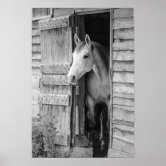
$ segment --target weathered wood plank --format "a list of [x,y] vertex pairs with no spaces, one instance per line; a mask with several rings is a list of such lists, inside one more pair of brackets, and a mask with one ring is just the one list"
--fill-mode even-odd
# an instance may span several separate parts
[[41,62],[41,60],[38,60],[34,59],[36,60],[32,59],[32,66],[33,68],[37,67],[35,68],[40,68]]
[[55,105],[70,106],[70,95],[61,95],[47,94],[43,94],[41,95],[40,96],[40,103],[42,104]]
[[50,19],[52,17],[49,15],[46,15],[44,16],[33,17],[32,20],[33,21],[37,21],[41,20]]
[[53,17],[60,17],[73,14],[74,12],[74,8],[54,8],[53,11]]
[[54,144],[59,145],[68,146],[69,144],[69,135],[63,134],[55,134],[54,139]]
[[33,90],[32,93],[32,104],[38,104],[39,102],[39,98],[40,94],[38,90]]
[[134,51],[113,51],[113,60],[120,61],[134,61]]
[[113,97],[118,97],[123,98],[134,99],[134,94],[130,94],[120,93],[113,93]]
[[67,74],[70,68],[70,64],[50,64],[48,65],[41,65],[41,70],[43,74]]
[[128,99],[124,98],[114,97],[113,100],[113,104],[120,105],[130,106],[134,106],[134,99]]
[[[124,72],[114,72],[113,75],[113,82],[130,83],[134,83],[134,73]],[[115,64],[117,64],[116,62]],[[117,66],[116,68],[118,68]]]
[[134,93],[134,84],[127,84],[117,83],[113,83],[113,92],[118,93],[135,94]]
[[40,69],[40,63],[32,63],[32,69],[36,68]]
[[68,15],[66,16],[65,16],[54,18],[49,19],[45,20],[43,20],[39,21],[39,29],[42,30],[52,29],[56,28],[65,27],[69,27],[70,25],[70,16]]
[[113,29],[128,28],[133,28],[134,26],[134,19],[132,18],[115,18],[113,24]]
[[39,61],[40,60],[41,62],[41,54],[39,53],[32,53],[32,60],[38,60]]
[[38,29],[32,29],[32,36],[39,36],[40,34],[40,30]]
[[134,139],[129,139],[123,136],[118,136],[120,135],[113,134],[113,138],[115,138],[122,141],[132,144],[134,144]]
[[121,41],[119,40],[115,40],[113,44],[113,50],[134,50],[134,40],[125,40]]
[[32,53],[40,53],[41,51],[41,46],[39,45],[32,45]]
[[114,9],[114,12],[113,17],[116,18],[129,17],[133,17],[134,16],[133,9],[134,8],[122,8],[118,9]]
[[134,29],[132,28],[128,28],[130,29],[120,29],[114,30],[114,39],[124,39],[122,40],[129,39],[134,39]]
[[75,11],[78,15],[81,14],[91,14],[98,13],[109,12],[110,10],[110,8],[76,8]]
[[134,156],[135,155],[131,154],[117,150],[110,148],[108,152],[108,157],[113,158],[133,158]]
[[113,142],[112,147],[114,149],[120,150],[120,151],[129,153],[130,154],[134,154],[135,149],[134,148],[134,144],[126,142],[122,140],[115,138],[113,138]]
[[41,76],[40,68],[33,68],[32,66],[32,75],[36,75]]
[[113,129],[117,129],[123,131],[133,132],[134,134],[134,123],[130,122],[129,124],[129,122],[117,120],[113,120]]
[[135,119],[134,115],[134,112],[121,109],[117,108],[114,108],[113,111],[113,119],[121,120],[125,121],[134,122],[134,117]]
[[68,80],[67,75],[43,75],[41,78],[41,79],[40,83],[44,85],[69,85],[69,81]]
[[32,39],[32,44],[40,44],[40,36],[33,36]]
[[[71,107],[66,107],[66,132],[67,130],[66,134],[70,135],[71,133]],[[70,102],[71,102],[71,101],[70,100]]]
[[38,89],[39,87],[39,81],[41,77],[42,76],[36,75],[32,75],[32,89]]
[[47,30],[41,31],[41,45],[42,59],[42,63],[45,64],[58,64],[71,63],[72,55],[72,31],[71,27],[67,27],[69,28],[62,28],[52,29],[48,31]]
[[32,21],[32,29],[38,29],[38,21]]
[[126,106],[114,105],[113,104],[113,109],[116,108],[118,108],[124,110],[130,111],[134,111],[134,107]]
[[125,138],[129,140],[134,142],[135,138],[134,136],[134,132],[123,130],[118,129],[120,128],[113,128],[113,135],[120,136]]
[[50,10],[49,8],[33,8],[32,11],[33,18],[43,16],[45,16],[49,14]]

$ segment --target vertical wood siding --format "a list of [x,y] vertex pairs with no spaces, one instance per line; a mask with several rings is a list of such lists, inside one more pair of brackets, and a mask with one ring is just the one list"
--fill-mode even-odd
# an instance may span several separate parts
[[32,21],[32,117],[36,118],[39,113],[38,96],[39,98],[40,92],[39,85],[39,81],[41,77],[40,67],[41,61],[41,51],[40,36],[40,32],[38,28],[38,21]]
[[113,136],[112,149],[109,155],[113,157],[134,157],[134,28],[133,9],[127,8],[125,9],[114,9],[113,20],[113,118],[112,123],[113,121]]

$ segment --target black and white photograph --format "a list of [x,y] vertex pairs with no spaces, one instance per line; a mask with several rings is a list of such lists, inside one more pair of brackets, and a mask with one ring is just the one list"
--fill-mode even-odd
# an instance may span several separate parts
[[166,166],[166,134],[165,130],[166,122],[166,96],[166,79],[165,75],[166,67],[166,51],[165,47],[166,31],[166,0],[160,0],[143,1],[131,0],[50,0],[0,0],[0,54],[1,58],[0,63],[0,166],[158,166]]
[[134,120],[135,119],[134,112],[134,12],[133,8],[33,8],[32,11],[32,157],[35,158],[134,158]]
[[32,157],[55,158],[91,158],[95,157],[99,158],[122,157],[134,158],[134,12],[132,8],[32,8],[32,82],[33,86],[32,107]]

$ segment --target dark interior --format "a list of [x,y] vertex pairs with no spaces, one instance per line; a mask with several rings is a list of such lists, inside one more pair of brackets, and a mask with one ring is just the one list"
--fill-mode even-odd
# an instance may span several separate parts
[[110,42],[110,13],[108,12],[104,12],[106,13],[101,13],[85,15],[85,33],[89,35],[92,41],[98,42],[103,45],[107,47],[108,48],[109,48]]
[[[93,129],[89,127],[89,121],[85,114],[85,130],[87,134],[90,133],[90,142],[93,141],[93,145],[92,143],[93,149],[93,157],[105,157],[107,156],[109,141],[109,132],[106,126],[106,118],[103,122],[103,124],[101,124],[97,121],[100,119],[100,116],[107,116],[107,112],[108,110],[106,105],[101,103],[98,103],[95,108],[95,112],[97,113],[95,118],[97,123],[97,124]],[[97,42],[101,44],[109,49],[110,47],[110,13],[108,12],[104,12],[106,13],[101,13],[85,15],[84,17],[85,25],[85,33],[89,35],[91,40]],[[103,148],[100,141],[99,140],[99,136],[101,132],[100,129],[100,125],[103,125],[104,130],[103,133],[103,137],[104,143]],[[86,76],[85,74],[85,78],[86,80]],[[106,115],[101,115],[104,114]]]

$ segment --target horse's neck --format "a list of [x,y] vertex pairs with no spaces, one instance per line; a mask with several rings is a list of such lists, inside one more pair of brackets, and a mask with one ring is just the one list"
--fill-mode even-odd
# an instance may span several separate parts
[[94,61],[93,70],[96,75],[99,81],[100,80],[101,81],[107,79],[108,75],[108,70],[101,56],[103,55],[100,55],[98,51],[95,51],[94,57]]

